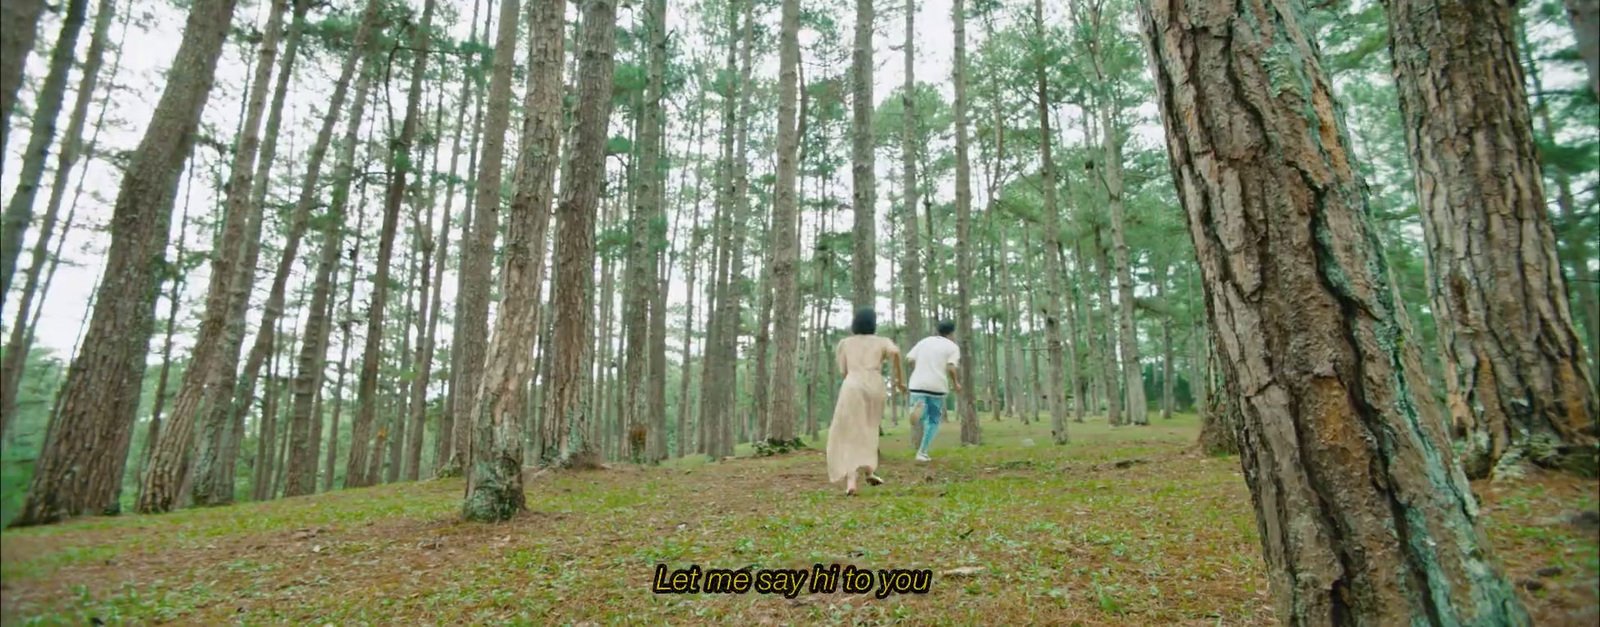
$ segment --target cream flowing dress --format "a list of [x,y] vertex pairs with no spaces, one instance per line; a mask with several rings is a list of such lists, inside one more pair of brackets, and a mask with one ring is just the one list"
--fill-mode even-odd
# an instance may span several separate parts
[[830,484],[842,481],[858,469],[865,468],[869,474],[878,466],[879,428],[886,407],[887,391],[881,368],[886,360],[899,353],[898,348],[890,339],[874,335],[853,335],[840,341],[836,348],[836,359],[844,380],[839,390],[832,422],[828,430],[827,457]]

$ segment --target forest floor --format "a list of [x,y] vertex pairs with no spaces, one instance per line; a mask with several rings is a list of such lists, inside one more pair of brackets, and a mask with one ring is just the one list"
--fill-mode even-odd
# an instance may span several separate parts
[[[887,430],[881,485],[850,499],[825,479],[824,441],[789,456],[722,461],[678,460],[660,467],[621,466],[601,471],[544,473],[527,484],[529,511],[504,524],[459,523],[462,480],[425,481],[156,516],[101,518],[0,534],[0,619],[6,624],[634,624],[848,624],[1275,625],[1249,496],[1235,458],[1206,458],[1194,452],[1195,418],[1152,418],[1153,426],[1110,428],[1102,420],[1072,425],[1072,445],[1051,446],[1048,424],[983,421],[984,446],[958,449],[959,424],[941,428],[931,464],[911,461],[906,424]],[[1596,510],[1595,482],[1541,475],[1510,485],[1476,485],[1493,545],[1539,625],[1595,625],[1600,615],[1600,531],[1574,522],[1574,513]],[[823,593],[775,594],[652,594],[657,563],[676,568],[812,569],[814,564],[933,570],[928,594]]]

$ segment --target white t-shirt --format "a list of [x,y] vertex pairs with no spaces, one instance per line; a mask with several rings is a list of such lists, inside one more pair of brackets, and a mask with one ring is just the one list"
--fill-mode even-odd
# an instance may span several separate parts
[[949,389],[947,379],[947,366],[958,364],[960,356],[960,349],[956,343],[945,337],[935,335],[924,339],[917,343],[907,355],[907,359],[914,362],[914,368],[907,387],[912,390],[921,390],[931,392],[947,393]]

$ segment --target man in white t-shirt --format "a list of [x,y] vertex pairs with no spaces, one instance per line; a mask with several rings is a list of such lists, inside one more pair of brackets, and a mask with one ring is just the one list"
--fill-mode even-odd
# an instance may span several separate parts
[[960,352],[958,345],[950,338],[956,327],[951,321],[942,321],[937,324],[938,335],[926,338],[917,343],[905,357],[913,368],[907,386],[912,407],[912,421],[922,421],[923,435],[916,459],[923,462],[931,461],[928,452],[942,418],[945,396],[952,391],[957,393],[961,391],[957,375]]

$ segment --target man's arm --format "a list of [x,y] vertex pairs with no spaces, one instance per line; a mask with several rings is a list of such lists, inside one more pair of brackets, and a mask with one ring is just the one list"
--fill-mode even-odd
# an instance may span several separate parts
[[958,347],[947,360],[946,369],[951,384],[952,390],[957,393],[961,393],[961,388],[959,372],[960,351]]

